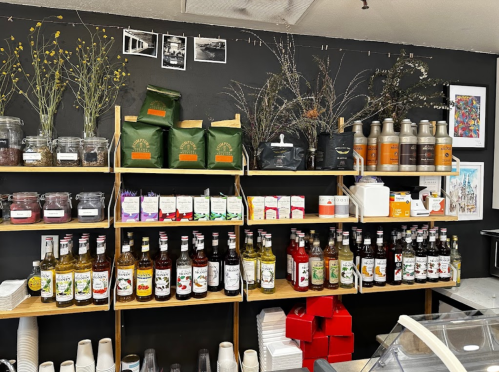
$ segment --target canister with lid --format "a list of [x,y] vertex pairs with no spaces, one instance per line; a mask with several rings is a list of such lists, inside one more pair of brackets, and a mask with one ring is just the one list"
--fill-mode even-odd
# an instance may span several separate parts
[[436,125],[435,144],[435,171],[443,172],[452,171],[452,139],[449,135],[447,131],[447,123],[444,121],[438,121]]
[[11,211],[10,218],[12,224],[29,224],[39,222],[41,218],[41,211],[38,193],[34,192],[19,192],[15,193],[10,197],[12,201],[10,208]]
[[402,120],[399,138],[400,139],[399,154],[399,171],[405,171],[409,172],[416,171],[417,167],[416,161],[417,153],[417,137],[413,134],[411,126],[412,124],[409,119]]
[[82,155],[81,157],[83,166],[90,166],[101,167],[108,166],[108,139],[101,137],[92,137],[83,139],[82,148]]
[[71,201],[70,194],[66,192],[53,192],[44,194],[41,199],[45,201],[43,208],[43,219],[45,223],[65,223],[71,221]]
[[22,128],[23,122],[19,118],[4,116],[0,116],[0,166],[17,166],[21,165],[22,155],[22,148],[23,132]]
[[26,144],[23,153],[23,162],[25,166],[34,166],[45,167],[52,166],[53,162],[51,145],[47,137],[43,136],[27,136],[22,142]]
[[381,130],[381,123],[378,121],[372,121],[371,126],[371,130],[368,138],[367,139],[367,150],[366,171],[376,171],[377,167],[378,151],[378,138],[380,134]]
[[80,159],[81,145],[80,147],[81,139],[77,137],[60,137],[53,142],[55,149],[55,162],[56,166],[63,166],[67,167],[80,166],[81,164]]
[[428,171],[435,171],[435,138],[430,130],[430,124],[428,120],[421,120],[418,126],[417,147],[417,171],[421,172]]
[[378,139],[378,160],[377,171],[398,171],[399,151],[399,137],[394,131],[394,124],[393,119],[389,118],[383,119],[383,128],[381,133]]
[[[363,131],[363,126],[362,121],[354,121],[352,129],[352,132],[354,132],[354,150],[363,158],[364,166],[366,165],[367,151],[367,138],[364,136]],[[355,164],[357,164],[357,159],[355,159]]]
[[75,196],[77,201],[79,199],[78,208],[78,221],[83,223],[98,222],[104,220],[104,194],[100,192],[83,192]]

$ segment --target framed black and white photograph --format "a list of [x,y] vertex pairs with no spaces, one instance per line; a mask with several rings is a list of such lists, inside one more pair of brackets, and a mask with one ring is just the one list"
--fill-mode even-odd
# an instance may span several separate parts
[[155,58],[157,57],[158,34],[150,32],[137,30],[127,29],[123,29],[123,54],[137,55]]
[[449,126],[449,134],[453,139],[453,148],[485,148],[486,124],[486,110],[487,86],[480,86],[457,84],[450,84],[448,90],[448,98],[455,103],[450,109],[448,118]]
[[194,61],[199,62],[226,63],[227,59],[227,43],[225,39],[198,38],[194,38]]
[[178,70],[186,70],[186,57],[187,37],[170,35],[163,35],[162,46],[162,68]]

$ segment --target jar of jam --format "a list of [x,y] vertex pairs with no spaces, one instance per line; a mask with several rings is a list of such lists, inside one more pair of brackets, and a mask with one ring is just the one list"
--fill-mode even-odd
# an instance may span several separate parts
[[52,166],[53,162],[51,145],[47,137],[41,136],[28,136],[22,141],[25,143],[25,147],[23,151],[23,164],[26,166],[45,167]]
[[10,207],[10,220],[12,224],[30,224],[38,222],[41,220],[41,212],[40,201],[38,193],[34,192],[21,192],[15,193],[11,196],[12,203]]
[[104,194],[100,192],[83,192],[75,196],[78,201],[78,221],[84,223],[99,222],[105,220],[105,211]]
[[82,153],[81,157],[83,166],[96,167],[103,167],[108,166],[108,139],[101,137],[91,137],[83,139],[82,149]]
[[70,194],[66,192],[54,192],[48,193],[42,196],[42,200],[45,200],[45,203],[43,207],[43,221],[46,223],[65,223],[71,221],[71,201]]
[[56,166],[69,167],[75,167],[81,165],[80,159],[81,145],[81,139],[77,137],[59,137],[58,139],[54,140],[53,145],[55,149],[54,161]]

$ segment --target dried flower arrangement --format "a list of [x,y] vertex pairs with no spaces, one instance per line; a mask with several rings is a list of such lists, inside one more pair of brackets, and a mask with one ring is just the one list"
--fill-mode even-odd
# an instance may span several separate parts
[[[435,87],[449,83],[441,79],[428,78],[429,67],[425,62],[408,56],[405,50],[401,50],[400,55],[393,66],[387,70],[379,70],[378,68],[370,78],[368,90],[369,98],[365,108],[373,115],[378,111],[380,119],[389,118],[393,118],[396,129],[400,127],[401,122],[412,108],[430,108],[448,110],[453,104],[446,96],[443,90],[431,92],[426,92],[427,88]],[[416,82],[402,88],[402,80],[407,78],[411,75],[419,75]],[[381,91],[377,94],[375,90],[376,81],[380,79],[383,84]]]
[[19,71],[19,67],[18,57],[20,52],[23,48],[21,43],[12,46],[8,39],[6,39],[6,47],[0,47],[0,116],[5,115],[5,110],[13,95],[16,90],[14,84],[19,80],[16,76]]

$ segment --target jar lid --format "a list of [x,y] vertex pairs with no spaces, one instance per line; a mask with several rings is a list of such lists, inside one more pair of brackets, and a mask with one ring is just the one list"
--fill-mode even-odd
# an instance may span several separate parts
[[0,116],[0,124],[9,124],[24,125],[23,121],[20,118],[7,116]]
[[60,137],[53,141],[62,144],[72,144],[79,145],[81,141],[81,138],[77,137]]
[[47,193],[44,195],[46,200],[51,199],[69,199],[70,195],[70,193],[66,192],[49,192],[51,193]]
[[14,200],[33,199],[38,199],[38,195],[39,196],[37,192],[16,192],[18,193],[13,193],[13,198]]
[[86,138],[83,140],[84,144],[107,144],[108,142],[109,141],[105,138],[103,137],[88,137],[90,138]]
[[3,201],[7,201],[9,196],[9,194],[0,194],[0,200]]
[[82,192],[78,194],[77,193],[76,198],[77,200],[94,199],[98,199],[104,196],[104,193],[100,192]]
[[50,140],[46,137],[42,136],[26,136],[25,138],[25,142],[29,144],[44,145],[44,144],[48,145],[49,141]]

